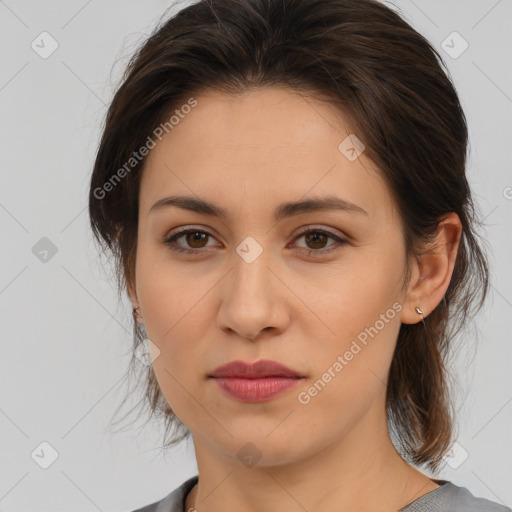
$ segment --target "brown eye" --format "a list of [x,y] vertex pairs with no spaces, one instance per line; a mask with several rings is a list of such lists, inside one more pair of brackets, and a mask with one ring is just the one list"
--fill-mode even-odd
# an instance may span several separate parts
[[197,248],[201,248],[204,247],[203,243],[209,235],[207,233],[198,231],[188,231],[184,236],[187,243],[191,245],[191,247]]
[[305,235],[305,239],[308,244],[313,244],[312,248],[317,249],[322,249],[328,241],[329,236],[321,232],[309,232]]
[[[347,244],[348,242],[334,234],[327,231],[316,229],[308,229],[300,234],[296,239],[304,238],[307,245],[304,249],[311,249],[307,252],[308,256],[312,253],[317,253],[320,255],[336,250],[341,245]],[[323,250],[327,243],[328,239],[334,240],[334,243],[326,247],[334,247]]]
[[[169,246],[173,250],[179,252],[185,252],[189,253],[196,252],[206,247],[205,243],[211,235],[204,231],[196,229],[182,229],[177,233],[165,239],[164,243]],[[183,238],[184,238],[187,245],[186,247],[177,244],[177,240]],[[190,246],[190,249],[186,248]]]

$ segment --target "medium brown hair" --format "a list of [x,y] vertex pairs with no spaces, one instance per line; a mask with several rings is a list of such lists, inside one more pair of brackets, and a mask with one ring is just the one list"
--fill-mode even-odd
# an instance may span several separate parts
[[[462,223],[462,235],[452,277],[444,298],[422,323],[401,325],[389,376],[386,401],[389,428],[403,457],[413,464],[426,464],[435,472],[453,442],[454,417],[446,362],[454,339],[468,319],[482,306],[489,289],[487,258],[479,243],[475,227],[478,221],[465,173],[468,135],[465,116],[445,64],[437,51],[394,10],[374,0],[200,0],[184,8],[154,29],[130,60],[108,110],[90,184],[89,213],[95,239],[115,257],[119,294],[135,281],[139,187],[145,159],[127,168],[126,163],[175,109],[203,91],[215,89],[230,94],[240,94],[254,87],[285,86],[331,103],[350,120],[354,132],[366,144],[365,154],[379,167],[392,194],[402,222],[405,250],[409,259],[420,255],[424,243],[432,240],[442,215],[455,211]],[[153,415],[164,414],[167,435],[173,425],[177,433],[168,442],[169,446],[189,434],[164,400],[150,364],[143,376],[146,382],[145,401]],[[133,318],[134,352],[146,336]],[[408,267],[403,286],[410,278]]]

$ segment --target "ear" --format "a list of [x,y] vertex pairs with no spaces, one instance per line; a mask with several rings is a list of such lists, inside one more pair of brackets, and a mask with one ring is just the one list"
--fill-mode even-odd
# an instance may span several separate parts
[[411,269],[411,276],[404,301],[401,319],[402,323],[413,324],[421,321],[421,317],[414,308],[418,307],[422,310],[424,319],[442,301],[451,280],[460,242],[462,231],[462,226],[458,216],[454,211],[442,217],[436,232],[436,238],[427,248],[425,252],[417,257]]
[[[133,308],[136,308],[140,306],[137,298],[137,295],[131,283],[127,283],[127,292],[131,302]],[[140,312],[140,310],[138,315],[136,315],[137,320],[139,323],[143,323],[142,316]]]

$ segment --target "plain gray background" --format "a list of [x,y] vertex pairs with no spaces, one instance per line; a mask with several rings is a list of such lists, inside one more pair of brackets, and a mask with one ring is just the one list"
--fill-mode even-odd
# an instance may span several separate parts
[[[86,206],[89,180],[103,116],[120,73],[138,43],[145,38],[172,2],[157,0],[92,0],[44,1],[0,0],[0,40],[1,44],[0,93],[2,157],[0,177],[0,221],[2,240],[2,263],[0,273],[0,314],[2,329],[0,400],[0,511],[128,511],[163,497],[197,471],[191,443],[185,443],[164,457],[158,454],[162,431],[155,423],[139,431],[135,426],[115,435],[108,423],[127,389],[124,379],[131,345],[130,304],[117,305],[114,281],[107,281],[89,231]],[[512,384],[510,373],[512,346],[508,322],[512,315],[512,188],[511,155],[512,74],[510,66],[512,50],[512,0],[428,1],[396,0],[405,18],[439,49],[450,70],[467,116],[471,140],[471,155],[467,173],[485,223],[492,270],[492,295],[467,336],[453,370],[459,382],[457,390],[459,443],[439,476],[469,488],[475,495],[512,506],[511,466]],[[45,59],[40,53],[51,50],[52,37],[59,47]],[[46,470],[40,466],[50,463],[53,451],[59,456]]]

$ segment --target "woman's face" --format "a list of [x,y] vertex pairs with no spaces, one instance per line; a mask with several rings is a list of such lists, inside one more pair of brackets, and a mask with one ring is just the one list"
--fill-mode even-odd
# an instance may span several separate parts
[[[403,314],[405,258],[401,223],[387,187],[369,158],[347,138],[352,131],[334,107],[284,88],[262,88],[235,97],[212,91],[196,96],[197,105],[191,109],[149,153],[141,182],[135,291],[150,341],[161,351],[153,364],[158,383],[169,406],[199,441],[217,453],[234,460],[246,454],[261,458],[257,464],[281,464],[311,455],[345,438],[365,423],[364,436],[385,427],[384,402],[387,376]],[[276,361],[294,370],[302,378],[273,381],[281,392],[274,395],[257,394],[265,385],[245,380],[210,378],[218,367],[234,360],[250,363],[263,359]],[[222,217],[169,204],[151,209],[158,201],[171,196],[184,196],[209,203],[226,214]],[[327,197],[357,205],[354,209],[310,209],[306,206]],[[182,228],[200,232],[185,234],[168,243],[164,242]],[[241,391],[236,397],[221,386]],[[284,206],[306,201],[304,207]]]

